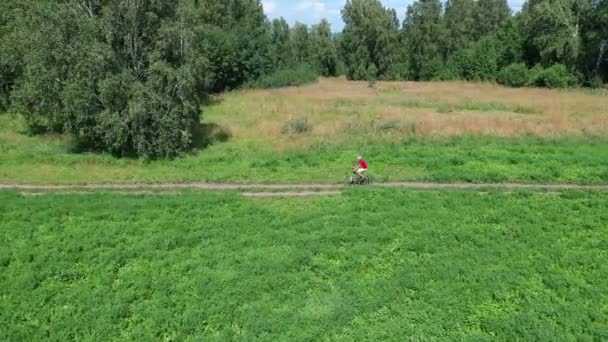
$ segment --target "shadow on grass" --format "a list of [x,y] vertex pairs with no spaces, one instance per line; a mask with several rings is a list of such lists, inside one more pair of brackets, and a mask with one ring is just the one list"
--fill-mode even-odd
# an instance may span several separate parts
[[112,152],[108,152],[106,148],[99,144],[87,139],[74,137],[70,147],[68,151],[73,154],[89,154],[87,153],[96,154],[109,154],[116,158],[133,159],[139,159],[138,155],[136,154],[134,150],[126,150],[119,152],[118,151]]
[[[232,136],[230,130],[215,123],[200,123],[195,125],[192,131],[192,140],[191,144],[192,152],[200,151],[214,144],[215,143],[228,141]],[[68,152],[75,154],[96,153],[107,153],[107,150],[101,145],[86,139],[74,139]],[[119,152],[111,153],[114,157],[132,159],[138,159],[139,157],[134,151],[128,150]]]
[[229,129],[226,128],[215,123],[200,123],[193,129],[192,144],[193,149],[197,150],[201,150],[206,148],[211,145],[218,142],[225,142],[229,140],[233,136]]
[[212,107],[220,105],[224,101],[223,97],[222,97],[218,95],[206,95],[203,97],[202,104],[203,108]]

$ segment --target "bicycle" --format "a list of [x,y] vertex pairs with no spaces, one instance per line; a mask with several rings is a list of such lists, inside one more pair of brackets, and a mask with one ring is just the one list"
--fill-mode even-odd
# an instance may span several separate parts
[[348,184],[353,185],[368,185],[373,183],[372,179],[368,174],[364,177],[362,177],[356,172],[356,168],[353,168],[352,173],[352,174],[348,179]]

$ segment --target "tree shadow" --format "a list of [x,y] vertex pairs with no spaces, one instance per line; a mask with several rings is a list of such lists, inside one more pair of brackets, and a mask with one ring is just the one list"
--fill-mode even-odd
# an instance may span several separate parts
[[134,150],[128,149],[121,151],[109,151],[104,147],[98,143],[92,141],[85,138],[74,137],[69,149],[69,153],[74,154],[86,154],[88,153],[101,155],[104,154],[108,154],[115,158],[122,159],[139,159],[139,157]]
[[[196,123],[192,130],[191,145],[191,154],[204,149],[218,142],[225,142],[231,139],[232,135],[231,131],[227,128],[215,123]],[[70,145],[69,152],[75,154],[96,153],[94,154],[108,153],[107,149],[98,143],[85,139],[75,137]],[[113,156],[117,158],[138,159],[139,157],[135,151],[131,150],[126,150],[118,152],[108,152]]]
[[192,140],[192,145],[193,149],[197,150],[201,150],[206,148],[218,142],[225,142],[229,140],[232,136],[232,134],[228,128],[222,126],[215,123],[200,123],[194,127],[193,131]]
[[224,98],[219,95],[213,95],[207,94],[203,96],[202,103],[203,109],[206,107],[212,107],[217,106],[224,102]]

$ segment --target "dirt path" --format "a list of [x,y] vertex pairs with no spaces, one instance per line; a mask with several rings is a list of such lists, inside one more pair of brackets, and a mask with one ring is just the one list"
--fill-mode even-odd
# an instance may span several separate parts
[[[285,190],[282,195],[300,195],[305,194],[309,195],[334,194],[339,190],[349,187],[343,184],[325,184],[321,183],[299,184],[247,184],[191,182],[189,183],[149,183],[103,184],[78,184],[56,185],[32,184],[0,183],[0,190],[54,191],[87,190],[165,190],[188,189],[249,191],[248,194],[259,193],[270,193],[277,190]],[[498,183],[475,184],[471,183],[442,183],[420,182],[389,182],[373,184],[369,187],[423,189],[504,189],[508,190],[521,189],[556,190],[599,190],[608,191],[608,184],[598,185],[554,184],[532,184]]]

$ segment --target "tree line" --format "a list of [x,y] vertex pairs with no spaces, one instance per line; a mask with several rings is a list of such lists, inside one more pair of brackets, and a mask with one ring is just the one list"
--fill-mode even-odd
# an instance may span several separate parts
[[351,79],[376,78],[394,80],[479,80],[494,81],[515,86],[531,85],[557,87],[573,86],[578,84],[598,85],[608,81],[608,0],[528,0],[519,13],[513,13],[505,0],[418,0],[408,7],[404,20],[401,26],[394,10],[384,7],[379,0],[348,0],[342,12],[345,28],[340,38],[340,50],[346,64],[346,75]]
[[292,27],[283,19],[267,20],[260,0],[5,0],[0,3],[0,109],[23,113],[31,132],[59,132],[72,134],[97,149],[120,155],[132,154],[149,158],[172,157],[190,150],[201,110],[209,94],[245,86],[277,86],[296,84],[316,77],[344,75],[353,80],[486,80],[516,86],[532,85],[549,86],[598,85],[608,81],[608,0],[529,0],[519,13],[514,14],[504,0],[418,0],[408,7],[405,20],[400,23],[395,9],[385,8],[379,0],[347,0],[342,12],[345,28],[335,35],[326,19],[312,26],[297,23]]

